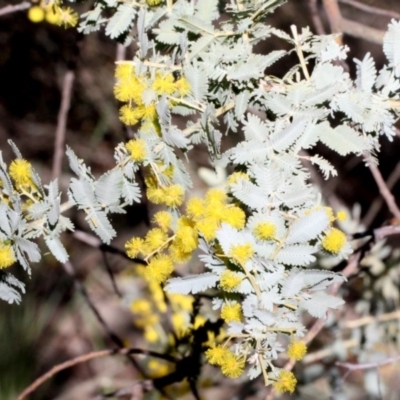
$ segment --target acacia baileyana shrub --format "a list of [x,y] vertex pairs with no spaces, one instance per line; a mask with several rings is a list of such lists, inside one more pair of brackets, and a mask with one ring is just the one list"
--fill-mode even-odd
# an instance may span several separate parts
[[[326,292],[330,285],[346,281],[342,275],[326,269],[317,269],[316,256],[322,254],[335,260],[347,258],[352,250],[344,232],[337,228],[337,222],[346,218],[345,212],[336,212],[323,204],[317,187],[310,183],[310,171],[304,165],[315,165],[327,180],[338,173],[322,155],[307,153],[321,142],[343,157],[349,154],[373,156],[379,149],[379,136],[394,137],[399,108],[400,70],[400,23],[392,20],[382,44],[388,63],[378,72],[369,53],[361,60],[356,60],[356,77],[354,82],[338,61],[345,60],[348,48],[339,44],[336,35],[316,36],[307,28],[299,32],[293,25],[290,34],[265,24],[265,17],[286,1],[282,0],[251,0],[227,2],[223,11],[217,0],[187,1],[139,0],[135,2],[109,0],[94,2],[93,8],[82,16],[78,30],[86,34],[103,28],[109,37],[128,44],[135,39],[137,51],[133,59],[117,62],[114,95],[120,103],[120,120],[135,131],[133,139],[115,147],[115,167],[96,179],[87,165],[67,148],[70,166],[76,177],[70,180],[67,203],[61,204],[57,181],[44,185],[30,164],[11,142],[16,158],[7,165],[0,157],[0,298],[11,303],[20,301],[25,286],[6,270],[16,261],[30,274],[30,263],[40,261],[41,254],[34,240],[42,236],[51,253],[62,263],[69,259],[60,237],[63,231],[75,229],[70,220],[62,215],[67,208],[76,207],[84,212],[90,228],[107,244],[117,235],[111,223],[112,213],[123,213],[126,206],[139,202],[145,195],[150,202],[165,207],[154,215],[154,225],[144,237],[134,237],[126,243],[127,256],[146,260],[144,276],[163,285],[167,293],[190,294],[208,291],[213,295],[212,305],[226,324],[227,340],[210,343],[205,355],[209,363],[219,366],[226,377],[237,378],[245,371],[251,379],[263,374],[266,385],[273,384],[278,392],[293,392],[297,381],[292,373],[274,366],[274,361],[283,353],[296,360],[302,359],[307,350],[302,338],[307,333],[301,318],[303,310],[316,318],[324,318],[328,310],[341,307],[344,301]],[[231,171],[223,189],[210,189],[203,198],[188,197],[192,180],[179,155],[184,154],[190,162],[191,153],[200,143],[207,146],[212,166]],[[201,274],[170,278],[176,264],[191,260],[195,251],[207,270]],[[280,77],[268,75],[268,67],[294,51],[299,62]],[[267,54],[254,53],[255,45],[277,36],[290,50],[274,50]],[[244,139],[223,153],[220,149],[221,138],[240,131]],[[145,176],[145,191],[140,190],[135,174],[140,168]],[[177,118],[186,122],[184,128],[178,127]],[[60,1],[49,1],[60,8]]]

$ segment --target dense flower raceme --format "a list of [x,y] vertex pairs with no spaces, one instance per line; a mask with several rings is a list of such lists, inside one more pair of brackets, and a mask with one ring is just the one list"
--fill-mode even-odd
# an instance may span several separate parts
[[48,1],[44,0],[40,0],[39,3],[29,8],[28,13],[28,17],[31,22],[38,23],[44,21],[54,25],[64,26],[65,28],[69,27],[73,27],[77,25],[78,21],[78,14],[70,7],[62,6],[61,1],[57,0],[52,0]]
[[118,80],[114,88],[114,94],[117,100],[127,103],[120,108],[120,120],[127,125],[135,125],[139,122],[143,123],[141,128],[145,130],[153,126],[157,115],[157,104],[160,96],[167,96],[171,108],[180,102],[190,92],[190,86],[187,80],[183,77],[179,78],[175,78],[172,73],[159,70],[137,73],[135,65],[131,62],[120,62],[117,66],[115,75]]
[[[378,73],[370,55],[356,62],[355,82],[336,61],[346,59],[347,48],[338,44],[334,36],[313,36],[308,28],[299,33],[293,26],[292,35],[264,24],[265,17],[284,1],[255,0],[226,2],[227,20],[217,22],[221,3],[215,0],[197,2],[148,0],[129,2],[116,0],[97,4],[85,16],[79,31],[87,33],[105,26],[106,34],[114,39],[131,39],[132,26],[138,38],[137,52],[131,61],[118,62],[114,95],[123,104],[119,112],[122,123],[138,128],[131,140],[116,147],[116,167],[95,180],[89,168],[68,149],[70,164],[77,178],[72,178],[68,193],[69,202],[85,212],[90,227],[108,244],[116,235],[107,214],[123,211],[125,206],[140,201],[140,191],[134,175],[141,168],[145,177],[145,194],[150,202],[166,208],[154,215],[154,226],[144,238],[134,237],[126,243],[127,254],[133,258],[140,256],[148,263],[143,272],[150,285],[164,285],[168,293],[188,294],[211,290],[213,294],[212,308],[226,323],[227,341],[211,340],[205,357],[231,379],[239,377],[247,366],[250,379],[260,375],[279,392],[293,392],[297,381],[292,373],[275,367],[273,362],[285,352],[288,357],[299,361],[307,350],[301,340],[306,330],[300,319],[303,309],[318,319],[343,304],[342,300],[326,293],[330,284],[344,282],[342,275],[326,270],[312,270],[318,254],[340,261],[352,252],[346,236],[335,224],[346,216],[322,205],[321,196],[310,182],[310,174],[301,162],[306,160],[317,166],[326,178],[336,174],[335,168],[319,154],[311,155],[307,152],[320,142],[340,155],[374,153],[379,147],[379,136],[393,137],[398,108],[399,72],[396,39],[400,33],[400,24],[393,20],[384,39],[384,51],[389,63]],[[24,253],[28,252],[29,261],[36,261],[41,257],[30,238],[43,236],[50,251],[63,263],[69,257],[58,238],[61,231],[72,227],[54,206],[61,198],[55,181],[43,189],[28,165],[20,161],[8,169],[2,161],[1,211],[9,222],[8,231],[0,231],[3,269],[16,257],[29,269]],[[224,189],[210,189],[203,198],[193,197],[184,204],[186,192],[191,186],[190,176],[178,154],[186,155],[199,142],[207,146],[213,166],[232,171]],[[254,53],[254,46],[274,34],[291,45],[301,62],[281,78],[266,75],[266,68],[290,52],[280,50],[264,55]],[[187,262],[199,248],[206,273],[180,278],[169,278],[176,263]],[[244,138],[237,145],[221,154],[220,116],[230,132],[242,131]],[[180,129],[172,120],[175,113],[187,117],[185,128]],[[43,11],[33,7],[29,16],[38,22],[43,19]],[[145,336],[154,341],[160,331],[150,324]],[[64,8],[64,24],[73,25],[76,21],[71,12]],[[148,305],[138,302],[133,306],[135,314],[149,309]],[[11,222],[18,218],[22,228],[18,231]],[[49,1],[54,11],[62,3]],[[333,128],[329,122],[333,117],[336,121]]]

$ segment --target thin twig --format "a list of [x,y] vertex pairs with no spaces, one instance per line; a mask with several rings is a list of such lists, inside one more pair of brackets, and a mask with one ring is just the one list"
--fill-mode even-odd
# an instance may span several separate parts
[[382,366],[392,364],[400,361],[400,355],[396,355],[398,356],[391,357],[385,360],[380,362],[368,363],[360,364],[341,362],[336,362],[336,365],[345,368],[350,371],[363,370],[371,369],[374,368],[378,368]]
[[61,102],[57,121],[57,125],[55,137],[55,141],[53,162],[52,175],[52,179],[56,179],[60,175],[64,150],[65,136],[67,120],[67,115],[70,107],[71,99],[72,88],[75,75],[73,71],[69,70],[65,75],[63,81]]
[[326,31],[323,25],[318,8],[317,0],[308,0],[308,5],[310,10],[311,18],[313,22],[316,32],[319,35],[325,35]]
[[339,0],[340,3],[347,4],[353,7],[366,12],[371,13],[375,16],[376,15],[380,15],[396,19],[400,19],[400,14],[396,12],[389,10],[384,9],[377,7],[372,6],[359,2],[355,0]]
[[323,0],[323,4],[325,12],[327,16],[331,29],[332,33],[340,33],[342,30],[342,17],[339,6],[337,0]]
[[365,156],[368,163],[368,166],[379,188],[380,192],[393,216],[396,218],[398,223],[400,224],[400,211],[395,201],[394,197],[390,191],[381,174],[379,170],[376,166],[371,160],[369,156]]
[[343,17],[340,11],[338,0],[323,0],[324,9],[328,19],[331,29],[332,33],[344,33],[348,35],[370,41],[371,42],[380,44],[382,43],[385,32],[351,20],[344,18]]
[[400,319],[400,310],[396,311],[376,316],[366,316],[361,318],[355,319],[357,320],[346,321],[340,325],[341,330],[342,329],[349,329],[353,330],[353,329],[357,328],[374,323],[379,323],[386,322],[397,319]]
[[[364,226],[369,227],[372,223],[382,207],[383,200],[380,196],[375,199],[364,217],[361,222]],[[395,185],[400,178],[400,162],[399,162],[388,178],[386,184],[389,190],[392,190]]]
[[[71,262],[66,262],[68,263],[63,264],[64,269],[67,273],[72,279],[75,287],[82,295],[87,304],[92,311],[96,318],[103,328],[110,340],[116,344],[120,349],[124,348],[124,344],[122,340],[111,330],[90,298],[87,292],[85,287],[82,283],[78,278],[76,274],[74,266]],[[138,370],[145,377],[144,371],[136,361],[135,359],[127,355],[128,360],[130,361],[134,368]]]
[[31,7],[31,3],[29,2],[22,2],[22,3],[15,5],[9,5],[1,8],[0,11],[0,16],[6,15],[15,12],[25,10]]
[[39,377],[20,394],[17,398],[17,400],[22,400],[37,389],[41,385],[59,372],[79,364],[87,362],[93,359],[114,355],[125,355],[127,356],[135,354],[140,354],[163,359],[174,363],[177,361],[172,356],[161,354],[153,351],[134,348],[121,348],[119,349],[111,349],[96,351],[71,359],[55,366],[46,373]]

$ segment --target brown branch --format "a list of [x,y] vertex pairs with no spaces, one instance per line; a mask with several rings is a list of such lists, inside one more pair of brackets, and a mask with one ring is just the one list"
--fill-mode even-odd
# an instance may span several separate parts
[[339,0],[340,3],[347,4],[353,7],[354,8],[376,15],[380,15],[396,19],[400,19],[400,14],[396,12],[389,10],[387,10],[362,3],[355,0]]
[[355,320],[347,321],[340,325],[341,330],[342,329],[353,329],[357,328],[374,323],[379,323],[386,322],[397,319],[400,319],[400,310],[376,316],[368,316],[360,318]]
[[54,154],[53,161],[52,175],[52,179],[56,179],[60,175],[64,150],[65,135],[67,120],[67,115],[70,107],[72,88],[75,75],[73,71],[69,70],[65,75],[63,80],[62,95],[60,107],[57,122],[57,126],[55,136]]
[[323,25],[318,8],[317,0],[308,0],[308,4],[310,11],[311,18],[315,28],[317,34],[320,35],[326,35],[326,31]]
[[379,170],[367,154],[366,159],[367,163],[368,161],[368,166],[377,184],[381,194],[393,216],[396,218],[398,223],[400,223],[400,211],[395,201],[394,197],[390,191],[381,174]]
[[370,41],[371,42],[380,44],[382,43],[385,32],[378,29],[372,28],[366,25],[344,18],[341,13],[339,7],[338,0],[323,0],[324,7],[331,29],[332,33],[344,33],[348,35]]
[[339,6],[337,0],[323,0],[323,4],[325,12],[327,16],[331,29],[332,33],[340,33],[342,30],[342,17]]
[[15,5],[9,5],[1,8],[0,11],[0,16],[6,15],[15,12],[25,10],[29,8],[30,8],[31,4],[30,2],[22,2],[22,3]]
[[385,31],[374,28],[368,26],[348,19],[342,18],[341,24],[341,28],[344,33],[354,37],[362,39],[378,44],[382,44],[384,36],[386,32]]
[[34,392],[37,388],[56,374],[61,371],[82,363],[87,362],[93,359],[114,355],[124,355],[128,356],[134,354],[140,354],[163,359],[170,362],[174,362],[178,361],[171,356],[162,354],[148,350],[133,348],[121,348],[119,349],[111,349],[96,351],[71,359],[55,366],[47,372],[38,378],[21,393],[17,398],[17,400],[22,400],[27,397],[30,393]]
[[336,365],[347,369],[348,371],[346,375],[350,372],[358,370],[363,370],[375,368],[378,368],[382,366],[392,364],[400,361],[400,355],[396,355],[398,356],[391,357],[383,361],[379,362],[369,363],[359,364],[340,362],[336,362]]
[[[378,196],[373,202],[361,222],[364,226],[369,227],[372,223],[382,207],[383,201],[382,197]],[[400,162],[399,162],[388,178],[386,184],[389,190],[392,190],[395,185],[400,178]]]

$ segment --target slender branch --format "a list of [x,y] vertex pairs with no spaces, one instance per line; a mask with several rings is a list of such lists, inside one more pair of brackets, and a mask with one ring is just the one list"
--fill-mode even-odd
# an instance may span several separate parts
[[398,356],[391,357],[385,360],[380,362],[368,363],[359,364],[340,362],[336,362],[336,365],[345,368],[350,372],[358,370],[365,370],[374,368],[378,368],[382,366],[395,363],[400,361],[400,355],[396,355]]
[[371,13],[375,16],[376,15],[380,15],[385,16],[391,18],[400,19],[400,14],[396,12],[368,5],[355,0],[339,0],[340,3],[347,4],[355,8],[366,12]]
[[[382,197],[378,196],[373,202],[361,222],[364,226],[369,227],[372,223],[382,206],[383,201]],[[387,180],[386,184],[389,190],[392,190],[395,185],[400,178],[400,161],[391,173]]]
[[369,156],[365,156],[368,163],[368,166],[379,188],[380,192],[393,216],[397,219],[397,223],[400,224],[400,211],[395,201],[394,197],[390,191],[381,174],[379,170],[376,166],[371,160]]
[[57,128],[56,128],[53,163],[52,174],[52,179],[56,179],[60,175],[64,150],[65,136],[67,120],[67,115],[70,107],[71,99],[72,88],[75,75],[73,71],[69,70],[64,77],[62,91],[62,95],[60,107],[57,122]]
[[330,26],[333,33],[340,33],[342,29],[342,17],[339,6],[337,0],[323,0],[323,4],[326,15],[327,15]]
[[31,7],[31,3],[29,2],[22,2],[22,3],[15,5],[10,5],[0,8],[0,16],[6,15],[15,12],[25,10]]
[[333,33],[340,33],[342,32],[351,36],[367,40],[371,42],[380,44],[382,43],[385,32],[342,17],[339,6],[338,0],[323,0],[323,3],[326,15],[327,15],[330,26]]
[[47,372],[38,378],[21,393],[17,398],[17,400],[22,400],[37,389],[40,386],[59,372],[79,364],[84,363],[97,358],[116,355],[124,355],[128,356],[134,354],[140,354],[158,358],[171,362],[176,363],[177,361],[174,357],[158,353],[153,351],[134,348],[122,348],[118,349],[111,349],[96,351],[76,357],[55,366]]
[[313,22],[316,31],[318,35],[325,35],[326,31],[323,25],[318,8],[317,0],[308,0],[308,5],[310,10],[311,18]]
[[346,321],[339,326],[343,329],[352,329],[350,330],[374,323],[379,323],[386,322],[397,319],[400,319],[400,310],[398,310],[393,312],[380,315],[375,317],[376,316],[368,316],[357,319],[356,320]]
[[307,68],[306,63],[299,39],[297,31],[297,27],[295,25],[291,25],[291,29],[293,37],[295,42],[296,50],[298,57],[299,58],[301,67],[302,67],[303,73],[307,81],[310,81],[310,76]]

